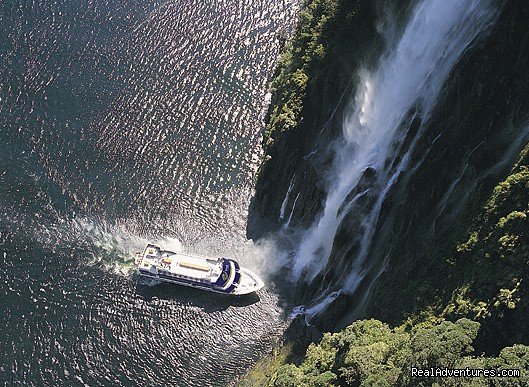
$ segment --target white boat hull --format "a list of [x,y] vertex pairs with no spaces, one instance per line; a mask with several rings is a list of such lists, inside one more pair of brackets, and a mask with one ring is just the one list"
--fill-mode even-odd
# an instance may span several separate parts
[[264,286],[264,282],[252,271],[240,267],[238,263],[232,259],[220,258],[213,259],[196,255],[172,252],[164,250],[155,245],[148,244],[143,253],[139,253],[136,259],[139,274],[143,277],[222,294],[241,295],[252,293],[258,291]]

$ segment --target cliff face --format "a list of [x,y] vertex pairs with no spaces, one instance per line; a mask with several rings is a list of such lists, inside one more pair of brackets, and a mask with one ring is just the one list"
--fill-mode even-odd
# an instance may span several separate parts
[[296,30],[293,37],[286,45],[277,67],[276,74],[271,86],[272,98],[267,117],[267,126],[263,142],[265,156],[258,175],[255,194],[250,209],[247,233],[249,238],[258,239],[290,220],[292,225],[307,226],[321,209],[321,203],[325,194],[322,183],[324,179],[322,167],[327,166],[332,155],[328,153],[328,144],[340,133],[344,110],[357,84],[357,68],[372,65],[383,46],[383,40],[377,31],[376,20],[379,10],[373,1],[309,0],[303,4]]
[[[495,3],[500,11],[489,32],[476,40],[454,67],[427,122],[412,122],[408,142],[419,127],[424,131],[411,153],[410,168],[401,174],[384,199],[366,262],[375,269],[368,272],[354,292],[338,296],[316,322],[322,330],[330,330],[343,326],[358,317],[374,317],[396,325],[408,318],[418,322],[432,316],[451,318],[470,317],[483,323],[476,344],[487,351],[496,352],[504,346],[518,342],[529,343],[529,327],[522,317],[527,314],[527,280],[529,195],[527,149],[518,157],[526,142],[529,107],[529,31],[529,4],[520,0]],[[357,74],[360,68],[373,66],[384,47],[384,40],[375,28],[383,10],[370,1],[329,1],[306,1],[297,30],[280,63],[272,89],[273,95],[264,142],[266,156],[259,175],[250,212],[248,235],[255,239],[278,229],[282,223],[298,229],[308,227],[321,210],[326,193],[327,172],[333,157],[328,144],[340,137],[345,112],[358,82]],[[352,267],[359,246],[351,243],[362,226],[358,221],[359,209],[343,218],[334,237],[331,254],[324,273],[305,288],[306,297],[313,297],[322,289],[339,285],[340,274]],[[395,17],[397,24],[407,18],[411,3]],[[363,179],[368,180],[375,173],[366,168]],[[525,328],[516,332],[508,326],[515,323]]]
[[[430,273],[432,284],[441,283],[438,302],[431,298],[429,307],[394,329],[375,319],[355,321],[336,334],[325,333],[319,344],[310,344],[303,359],[297,364],[287,364],[268,371],[268,378],[249,385],[289,386],[310,385],[332,386],[367,385],[416,386],[430,385],[434,381],[443,386],[473,385],[478,386],[520,386],[529,384],[529,346],[517,343],[528,343],[529,272],[529,144],[523,151],[507,178],[496,186],[470,229],[467,240],[453,249],[449,259],[438,261],[439,267]],[[433,378],[415,377],[410,371],[411,367],[424,368],[436,367],[485,369],[517,369],[522,373],[516,378],[489,377],[455,378]],[[401,314],[398,305],[384,304],[387,314]],[[408,283],[400,283],[391,290],[399,292],[400,287],[415,286],[413,276]],[[445,290],[454,290],[451,299],[440,301]],[[420,291],[435,285],[421,283]],[[391,293],[379,285],[379,292]]]
[[[442,97],[427,126],[428,135],[424,136],[412,158],[424,160],[419,167],[405,175],[385,204],[384,217],[388,218],[377,230],[383,242],[378,255],[384,256],[387,266],[378,280],[366,313],[396,323],[409,315],[430,308],[439,312],[449,303],[469,302],[481,305],[487,311],[465,311],[476,318],[489,316],[494,304],[500,299],[503,288],[516,292],[526,282],[527,236],[521,233],[526,218],[521,213],[528,210],[529,194],[525,180],[527,150],[518,158],[518,153],[527,141],[527,122],[529,110],[529,56],[529,29],[524,21],[529,15],[529,6],[521,1],[506,2],[490,34],[464,57],[452,72]],[[529,340],[527,334],[496,337],[503,344]],[[516,231],[509,232],[509,225],[516,225]],[[488,324],[483,324],[483,332],[487,334]]]

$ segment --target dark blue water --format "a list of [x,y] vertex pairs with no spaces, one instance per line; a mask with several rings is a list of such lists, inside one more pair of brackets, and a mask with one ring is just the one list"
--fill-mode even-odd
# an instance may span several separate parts
[[244,239],[246,211],[260,155],[260,143],[267,88],[279,50],[276,34],[291,27],[295,12],[294,1],[275,0],[175,1],[1,1],[0,5],[0,352],[0,383],[9,385],[231,385],[261,355],[270,350],[285,326],[273,289],[235,300],[175,286],[143,284],[133,275],[132,254],[151,239],[175,249],[233,256],[266,277],[263,252]]

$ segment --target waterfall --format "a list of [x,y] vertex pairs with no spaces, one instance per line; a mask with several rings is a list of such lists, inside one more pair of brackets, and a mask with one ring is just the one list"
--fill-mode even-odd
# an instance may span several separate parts
[[[334,160],[331,168],[326,200],[321,214],[303,236],[294,257],[291,275],[293,281],[310,282],[327,267],[336,234],[342,221],[352,207],[362,205],[359,200],[368,195],[373,198],[369,206],[363,210],[359,234],[355,237],[359,246],[354,256],[346,258],[353,263],[350,270],[341,277],[340,291],[352,294],[368,270],[382,270],[382,268],[371,268],[366,259],[371,248],[382,205],[388,193],[400,175],[409,170],[411,155],[422,133],[422,124],[426,122],[452,69],[476,38],[492,25],[497,12],[491,1],[463,0],[423,0],[417,4],[398,41],[388,43],[388,49],[380,58],[377,68],[373,71],[361,70],[360,76],[361,81],[343,125],[343,134],[334,147]],[[321,310],[317,305],[326,305],[336,297],[336,289],[328,289],[310,309]],[[370,185],[362,184],[368,172],[371,176]],[[410,130],[415,122],[420,122],[418,130]]]
[[285,228],[288,228],[292,219],[293,214],[296,207],[296,204],[298,199],[300,195],[299,191],[295,198],[293,203],[291,211],[287,221],[284,225]]
[[280,214],[278,219],[279,221],[283,220],[285,216],[285,212],[289,199],[294,183],[295,179],[295,175],[294,175],[291,180],[285,197],[282,203],[280,210]]

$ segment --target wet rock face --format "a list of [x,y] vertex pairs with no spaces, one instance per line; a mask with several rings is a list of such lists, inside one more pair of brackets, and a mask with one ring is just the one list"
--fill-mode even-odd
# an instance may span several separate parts
[[[526,129],[526,118],[529,111],[529,59],[525,53],[529,51],[528,28],[523,19],[529,17],[529,6],[521,1],[507,2],[490,34],[476,44],[462,59],[452,73],[434,113],[425,127],[426,132],[413,155],[415,167],[410,169],[388,198],[381,216],[390,220],[384,224],[390,229],[390,234],[381,246],[380,255],[386,254],[388,266],[378,283],[368,312],[386,320],[397,321],[407,313],[425,306],[446,291],[445,297],[450,297],[452,289],[447,288],[445,276],[452,270],[448,267],[440,269],[439,265],[454,254],[454,247],[481,210],[495,185],[504,179],[528,138],[522,135]],[[433,278],[441,269],[445,273],[438,278]],[[400,311],[389,306],[399,304]]]
[[[296,140],[296,133],[290,133],[286,136],[277,140],[284,152],[273,152],[271,160],[262,166],[255,194],[251,201],[247,226],[247,237],[251,239],[259,239],[276,230],[287,221],[291,213],[293,223],[309,225],[313,218],[321,209],[321,203],[325,195],[320,183],[321,176],[313,164],[306,160],[299,160],[298,155],[302,153],[300,142]],[[281,207],[286,199],[285,217],[280,219]],[[310,149],[307,143],[302,149]],[[287,198],[291,186],[291,194]],[[294,200],[296,205],[294,210]]]
[[[523,1],[497,2],[501,11],[493,27],[467,50],[450,74],[427,121],[412,120],[408,137],[403,140],[402,152],[409,150],[411,138],[420,130],[422,134],[414,146],[408,168],[385,196],[370,250],[365,259],[380,271],[368,273],[351,300],[339,296],[329,309],[342,316],[347,316],[369,292],[363,313],[397,323],[408,314],[430,305],[433,299],[446,301],[454,291],[446,284],[453,268],[443,266],[443,262],[450,260],[457,242],[480,211],[495,185],[504,179],[527,138],[522,136],[529,110],[529,32],[526,21],[529,17],[529,5]],[[256,238],[279,228],[288,218],[291,226],[307,227],[321,211],[333,155],[328,150],[341,133],[343,113],[348,106],[341,98],[342,93],[353,94],[354,82],[350,88],[332,81],[332,77],[344,79],[343,72],[354,79],[361,55],[335,49],[328,51],[328,62],[349,60],[349,69],[319,67],[333,76],[319,78],[308,89],[300,122],[292,130],[272,132],[273,144],[265,148],[269,159],[263,164],[252,203],[247,231],[249,237]],[[342,218],[334,238],[328,265],[308,289],[300,290],[300,297],[305,300],[317,295],[321,289],[340,283],[341,276],[350,269],[359,248],[357,237],[362,234],[363,219],[378,198],[375,194],[380,172],[369,167],[338,210]],[[333,34],[334,48],[349,45],[358,50],[358,35]],[[392,174],[403,154],[384,166]],[[338,11],[333,24],[351,22]],[[370,39],[366,45],[377,45],[372,34]],[[329,317],[330,321],[344,321],[337,317]],[[285,209],[286,216],[281,220],[280,213]],[[376,279],[373,287],[367,284]]]
[[[357,70],[360,65],[367,65],[375,62],[383,46],[383,40],[377,29],[375,20],[380,11],[375,2],[364,0],[351,1],[335,0],[324,2],[331,7],[335,7],[334,16],[325,22],[322,30],[315,39],[320,42],[324,52],[323,57],[313,60],[314,65],[305,69],[308,80],[305,94],[299,96],[303,101],[302,111],[295,126],[288,129],[281,127],[270,127],[272,143],[265,144],[265,157],[256,184],[256,191],[250,206],[247,233],[247,238],[258,239],[279,228],[286,220],[279,221],[282,204],[292,183],[291,197],[286,209],[288,214],[292,213],[290,225],[304,227],[310,225],[321,209],[325,194],[326,175],[333,156],[329,149],[332,142],[342,133],[343,113],[349,103],[349,98],[354,92],[355,85],[358,79]],[[308,52],[298,52],[290,64],[292,73],[296,70],[296,63]],[[317,14],[321,0],[312,0],[307,3],[314,5],[310,11]],[[268,122],[275,107],[281,108],[273,96],[268,115]],[[274,94],[297,92],[287,90],[288,86],[280,85]],[[294,33],[293,40],[301,42],[304,38]],[[293,202],[299,193],[295,208],[292,212]]]

